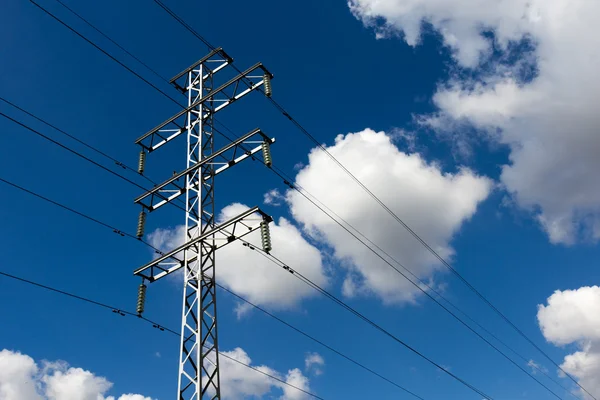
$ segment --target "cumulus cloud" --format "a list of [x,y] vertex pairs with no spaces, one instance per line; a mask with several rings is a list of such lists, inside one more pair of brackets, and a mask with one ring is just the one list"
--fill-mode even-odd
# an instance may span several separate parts
[[[315,291],[286,271],[276,266],[258,252],[250,250],[237,241],[220,249],[217,254],[217,265],[216,278],[219,283],[254,303],[274,309],[287,309],[297,307],[301,300],[316,295]],[[272,254],[285,261],[290,262],[292,267],[320,286],[327,286],[328,280],[320,251],[306,240],[298,229],[284,217],[270,224],[272,243]],[[171,249],[182,244],[185,238],[185,230],[182,225],[173,229],[159,229],[149,235],[149,239],[154,246],[166,250]],[[237,216],[250,207],[236,203],[223,208],[218,218],[219,223]],[[258,230],[244,237],[244,240],[261,247],[260,233]],[[245,303],[239,305],[236,311],[240,317],[251,308]]]
[[[557,291],[547,299],[547,305],[539,305],[537,316],[539,325],[546,339],[552,343],[561,346],[573,343],[577,345],[580,350],[565,357],[561,368],[571,375],[578,379],[580,384],[596,397],[600,396],[600,287],[594,286],[592,287],[583,287],[576,290]],[[585,393],[581,392],[582,397],[587,398]]]
[[[294,388],[284,384],[265,375],[248,368],[226,357],[220,357],[219,360],[221,370],[220,374],[222,397],[229,400],[238,400],[250,398],[261,398],[266,395],[272,393],[273,389],[282,391],[281,400],[301,400],[308,399],[308,395]],[[252,367],[264,373],[280,379],[289,384],[306,391],[310,391],[309,379],[303,375],[299,369],[296,368],[289,370],[285,375],[267,366],[261,365],[253,365],[251,359],[245,351],[240,347],[228,352],[223,352],[225,355]]]
[[[106,393],[110,390],[113,384],[103,377],[96,376],[91,372],[78,368],[70,367],[65,361],[51,362],[43,362],[41,367],[29,356],[10,350],[5,349],[0,352],[0,399],[5,400],[116,400],[113,396],[104,397]],[[122,394],[117,400],[152,400],[151,398],[136,394]]]
[[[385,133],[367,129],[361,132],[337,136],[335,144],[326,148],[388,206],[417,232],[443,257],[449,258],[454,254],[450,242],[454,234],[475,212],[478,204],[486,198],[492,186],[489,180],[464,169],[454,174],[444,173],[436,164],[429,164],[418,155],[401,153]],[[309,163],[296,175],[296,184],[305,189],[394,257],[408,267],[420,278],[429,279],[439,265],[436,259],[421,246],[340,169],[336,167],[324,152],[314,149],[309,155]],[[345,268],[346,274],[342,289],[345,296],[356,296],[374,294],[387,303],[414,302],[418,290],[354,239],[327,216],[315,210],[314,206],[298,193],[291,190],[285,194],[294,218],[302,224],[308,233],[332,246],[335,256]]]
[[282,202],[285,198],[284,197],[278,190],[279,189],[273,189],[264,194],[264,203],[270,205],[274,206],[278,206],[282,204]]
[[305,367],[307,371],[312,371],[316,375],[323,375],[323,368],[325,364],[324,358],[320,354],[316,353],[310,353],[306,355],[305,362]]
[[[510,163],[503,168],[501,180],[520,206],[532,212],[553,243],[571,244],[578,240],[598,240],[600,236],[600,187],[597,183],[595,171],[600,170],[600,138],[598,131],[600,120],[596,107],[600,84],[596,74],[600,66],[600,37],[596,31],[596,20],[600,12],[600,2],[584,0],[507,0],[501,1],[479,0],[350,0],[349,5],[355,16],[376,30],[379,36],[401,35],[410,46],[418,46],[425,23],[437,31],[447,47],[451,49],[458,69],[476,73],[458,74],[440,86],[433,99],[440,111],[432,115],[420,117],[421,121],[443,134],[458,129],[465,123],[476,127],[492,141],[510,146]],[[455,132],[452,136],[460,141],[465,139]]]

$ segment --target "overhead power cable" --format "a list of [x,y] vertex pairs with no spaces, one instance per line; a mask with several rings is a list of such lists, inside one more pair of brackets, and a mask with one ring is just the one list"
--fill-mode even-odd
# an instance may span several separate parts
[[[401,263],[380,247],[369,239],[344,219],[330,209],[299,185],[290,183],[294,180],[275,166],[269,167],[269,169],[283,180],[283,181],[290,189],[295,190],[348,233],[409,282],[416,288],[474,334],[485,343],[501,355],[520,370],[557,398],[563,399],[548,387],[536,377],[522,366],[517,363],[504,352],[492,343],[434,297],[428,292],[430,291],[434,293],[452,307],[469,319],[469,320],[527,363],[529,361],[513,349],[451,302],[428,283],[419,278]],[[572,391],[562,385],[548,374],[549,373],[539,366],[534,366],[534,368],[549,378],[556,384],[572,396],[577,397]],[[359,237],[360,236],[396,263],[405,271],[413,277],[417,282],[414,281],[393,265],[372,247]],[[214,131],[231,141],[232,139],[218,129],[213,128]],[[220,123],[226,129],[233,134],[227,127]],[[335,215],[336,219],[331,214]]]
[[393,385],[405,392],[419,399],[424,400],[422,397],[412,392],[387,378],[362,364],[356,361],[337,350],[288,323],[265,309],[255,304],[218,283],[216,284],[219,288],[256,309],[302,335],[317,343],[365,370]]
[[[180,334],[174,330],[159,324],[138,314],[97,301],[90,298],[81,296],[27,279],[23,278],[4,272],[0,271],[0,275],[8,278],[16,280],[59,294],[63,295],[103,308],[112,310],[112,312],[123,316],[127,315],[134,316],[150,324],[161,331],[165,331],[180,337]],[[234,358],[224,353],[219,351],[219,356],[226,358],[283,384],[317,399],[324,400],[322,397],[308,391],[252,366]]]
[[152,68],[146,63],[137,57],[126,49],[121,45],[106,34],[82,16],[67,5],[61,0],[54,0],[57,2],[83,22],[101,35],[112,43],[129,56],[135,60],[156,76],[168,84],[170,84],[169,80],[165,77]]
[[151,248],[159,255],[165,255],[162,251],[150,243],[127,232],[119,229],[107,223],[101,221],[82,212],[76,210],[70,207],[55,201],[49,198],[16,184],[1,177],[0,176],[0,181],[8,185],[38,198],[61,208],[84,218],[88,220],[111,230],[115,233],[121,236],[130,238],[142,243]]
[[[480,335],[470,327],[464,323],[464,322],[459,319],[458,320],[466,326],[481,338],[487,343],[493,347],[502,354],[508,359],[512,362],[514,363],[513,361],[504,354],[498,349],[486,340]],[[414,285],[416,286],[421,290],[428,296],[437,303],[449,312],[456,318],[458,318],[448,310],[442,305],[439,303],[426,292],[421,289],[418,285]],[[6,117],[14,121],[15,122],[19,123],[19,125],[23,126],[28,129],[36,133],[40,134],[40,133],[25,125],[18,122],[11,118],[7,116]],[[279,173],[275,171],[274,171],[280,178],[284,179],[284,176],[283,176]],[[52,140],[45,136],[46,135],[41,134],[41,136],[52,141],[56,144],[56,142]],[[75,152],[72,150],[67,148],[69,151],[73,152],[78,155],[83,156]],[[118,176],[121,176],[109,170],[105,168],[103,168]],[[316,204],[315,205],[321,209],[321,211],[327,213]],[[102,166],[101,165],[94,162],[93,163],[98,166]],[[356,235],[352,234],[359,240],[360,240]],[[364,245],[370,248],[369,246],[368,246],[363,242]],[[413,282],[409,279],[410,282],[414,284],[414,282]],[[312,203],[311,199],[307,197],[307,199],[309,199]],[[404,274],[403,276],[407,279],[408,279]],[[66,147],[62,145],[60,146],[66,148]],[[514,365],[516,365],[520,368],[521,367],[516,364]],[[227,139],[231,140],[231,137]],[[131,183],[131,181],[127,180],[127,181]],[[387,262],[386,260],[382,258],[383,260]],[[340,224],[340,226],[342,226],[343,227],[344,226]],[[303,194],[305,196],[302,192],[299,193]],[[537,381],[537,379],[533,378],[534,379]],[[346,228],[344,227],[344,229],[348,229]],[[351,232],[349,231],[349,233],[353,233]],[[223,134],[222,132],[219,133]],[[377,255],[376,251],[375,254]],[[85,157],[84,157],[84,158],[88,159]],[[379,257],[381,257],[380,254]],[[524,371],[524,372],[528,373],[525,371]],[[131,236],[133,235],[128,235]]]
[[[217,283],[220,288],[274,319],[338,355],[407,393],[419,399],[424,400],[422,397],[405,388],[339,351],[290,324],[259,306],[252,303],[234,292],[229,290]],[[121,236],[128,237],[140,242],[151,248],[158,254],[163,255],[162,251],[151,244],[113,226],[89,215],[62,204],[0,177],[0,181],[24,192],[68,211],[106,228],[110,229]],[[22,281],[33,284],[37,286],[86,301],[87,299],[48,287],[13,276],[8,276]],[[108,308],[113,307],[101,303],[92,301],[92,303]],[[124,312],[122,313],[138,316],[140,315]],[[121,310],[117,310],[113,312],[121,312]]]
[[[437,252],[416,232],[392,210],[360,180],[340,161],[328,151],[326,147],[322,144],[296,119],[279,103],[272,97],[266,97],[270,102],[282,115],[288,119],[323,152],[374,200],[424,247],[461,281],[503,320],[523,338],[580,388],[595,400],[598,400],[590,393],[573,377],[569,374],[552,358],[502,312],[464,277],[446,260]],[[153,0],[157,4],[211,50],[216,48],[160,0]],[[231,66],[239,73],[242,73],[232,62]],[[258,91],[263,91],[259,87]]]
[[5,98],[1,97],[0,96],[0,100],[6,103],[31,117],[68,137],[106,158],[114,162],[117,166],[135,173],[136,175],[140,175],[150,182],[156,184],[153,180],[148,177],[144,175],[139,174],[136,169],[133,168],[113,157],[109,155],[103,151],[89,144],[75,136],[70,134],[69,133],[50,123],[30,112],[12,102]]
[[19,121],[4,113],[0,111],[0,115],[18,125],[54,144],[83,159],[121,179],[128,183],[133,185],[141,189],[146,190],[144,187],[133,181],[95,161],[79,152],[46,135],[24,123]]
[[[507,356],[468,325],[461,320],[454,314],[440,303],[428,293],[402,273],[369,246],[365,243],[347,228],[337,221],[336,222],[346,230],[383,260],[395,269],[420,290],[448,312],[460,322],[506,358],[548,390],[552,392],[556,397],[560,398],[538,380]],[[145,188],[115,172],[103,166],[75,151],[44,135],[30,127],[0,112],[0,114],[12,121],[50,141],[87,160],[107,171],[108,171],[124,180],[145,190]],[[298,191],[322,211],[327,214],[325,210],[320,207],[304,194],[300,191]],[[276,171],[273,171],[279,176],[285,181],[284,177]]]
[[[498,351],[506,358],[514,364],[520,369],[531,377],[547,389],[557,397],[560,398],[553,392],[540,382],[532,375],[525,370],[502,352],[498,349],[492,344],[484,338],[477,332],[470,327],[465,322],[458,318],[451,312],[449,310],[439,303],[446,311],[448,311],[460,322],[472,331],[483,340],[491,346]],[[59,20],[62,24],[66,26],[71,30],[73,31],[100,50],[104,53],[107,54],[107,52],[103,50],[88,39],[84,37],[73,29],[67,25],[63,22]],[[479,324],[465,314],[469,319],[475,323],[493,337],[510,350],[514,352],[514,350],[513,350],[501,341],[495,336],[488,331]],[[413,282],[407,277],[394,267],[386,260],[382,258],[382,259],[398,272],[402,275],[412,283],[416,284]],[[125,66],[121,63],[118,63],[121,65],[125,67],[128,71],[133,72],[135,76],[140,77],[140,76],[127,67]],[[362,243],[377,255],[380,257],[377,253],[365,243],[361,241]],[[46,10],[41,7],[39,7],[43,10],[48,13],[53,17],[56,19],[58,18],[51,14]],[[465,313],[452,304],[450,303],[451,305],[459,311],[464,314]],[[285,111],[286,110],[283,110],[284,114],[289,117]],[[364,237],[358,230],[356,230],[360,235]],[[527,360],[524,357],[520,356],[523,360]],[[166,94],[160,90],[158,91],[162,93],[162,94]],[[322,149],[328,153],[328,151],[324,148]],[[147,81],[142,78],[144,82],[148,83]],[[381,249],[379,246],[375,245],[377,248]],[[290,186],[289,182],[285,182]],[[164,4],[160,6],[163,8]],[[543,371],[540,367],[540,371],[542,371],[543,373]],[[98,29],[94,27],[94,29],[98,30]],[[235,69],[239,71],[238,69],[234,67]],[[358,239],[354,234],[352,235],[354,236]],[[406,268],[402,266],[402,268],[406,269]],[[447,301],[449,300],[445,299],[443,300]],[[544,374],[548,376],[546,372]],[[78,14],[77,16],[81,18]],[[555,380],[554,382],[558,384]],[[320,144],[318,145],[322,147]],[[350,231],[348,232],[352,234]],[[432,298],[434,301],[436,300]],[[559,384],[561,387],[563,386]],[[564,387],[562,388],[566,390]],[[317,143],[319,142],[314,141]],[[340,223],[337,221],[336,221],[336,222]],[[419,288],[419,289],[423,290],[420,288]]]
[[265,252],[260,248],[243,239],[237,239],[244,243],[250,250],[256,251],[279,266],[310,286],[317,291],[354,315],[367,323],[402,346],[434,366],[442,372],[448,375],[485,399],[489,400],[493,400],[493,398],[465,380],[461,378],[427,356],[405,342],[396,336],[347,304],[303,275],[298,271],[271,254]]
[[101,52],[115,62],[146,83],[147,84],[164,95],[166,97],[179,106],[184,106],[178,101],[139,74],[123,63],[106,51],[82,34],[64,22],[50,11],[43,7],[34,0],[29,1],[55,20],[72,32],[81,38]]
[[[145,191],[149,191],[145,187],[118,173],[95,161],[79,152],[60,142],[21,122],[17,120],[2,112],[0,112],[0,116],[1,116],[24,128],[50,142],[89,162],[94,165],[125,181],[126,182],[135,186]],[[177,204],[173,203],[173,206],[185,211],[183,207]],[[159,194],[159,196],[163,196]]]

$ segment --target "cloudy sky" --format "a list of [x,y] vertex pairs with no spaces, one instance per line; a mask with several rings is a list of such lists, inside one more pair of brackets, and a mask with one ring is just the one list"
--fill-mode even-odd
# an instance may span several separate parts
[[[300,190],[294,190],[258,163],[248,160],[217,177],[217,221],[224,221],[256,205],[271,215],[272,254],[298,274],[292,274],[239,242],[223,248],[217,254],[218,308],[221,357],[223,399],[308,399],[307,391],[326,399],[415,399],[390,381],[424,398],[479,399],[483,398],[448,375],[448,371],[496,399],[600,399],[600,248],[599,119],[596,107],[600,46],[594,27],[600,4],[587,0],[374,0],[282,2],[276,0],[213,2],[165,1],[213,44],[224,47],[242,70],[261,60],[273,74],[274,98],[313,135],[320,146],[311,141],[256,92],[218,114],[218,120],[239,136],[257,127],[278,140],[272,148],[274,162]],[[172,398],[177,388],[178,338],[138,320],[0,276],[0,400],[143,400]],[[6,0],[0,17],[0,95],[131,166],[138,160],[133,140],[179,110],[173,103],[27,1]],[[4,257],[0,271],[72,292],[127,310],[134,309],[138,282],[131,272],[154,256],[148,248],[0,182],[0,235]],[[142,191],[3,118],[0,176],[125,231],[134,232],[138,210],[132,202]],[[178,96],[159,76],[171,77],[207,53],[207,48],[151,1],[105,1],[95,5],[63,0],[158,73],[148,70],[52,0],[38,1],[169,95]],[[180,326],[182,275],[175,274],[149,286],[146,316],[174,330]],[[176,208],[165,207],[149,215],[146,240],[167,251],[184,241],[183,214]],[[1,101],[0,112],[29,125],[143,186],[149,183]],[[147,175],[159,183],[185,167],[185,140],[178,139],[148,157]],[[299,279],[300,275],[326,290],[444,368],[438,369],[334,303]],[[402,226],[391,214],[403,221],[523,332],[514,330]],[[229,293],[233,292],[329,346],[322,346]],[[513,360],[507,360],[432,300],[440,302]],[[389,209],[382,207],[328,156],[332,155]],[[385,378],[388,382],[347,360],[340,352]],[[245,239],[259,246],[261,236],[254,232]],[[235,72],[225,70],[219,79],[226,82]],[[216,148],[227,143],[218,136]]]

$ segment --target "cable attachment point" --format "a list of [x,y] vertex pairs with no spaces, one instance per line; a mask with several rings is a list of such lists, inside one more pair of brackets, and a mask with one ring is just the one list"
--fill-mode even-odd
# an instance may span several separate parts
[[263,250],[267,253],[268,253],[272,250],[271,239],[270,231],[269,227],[268,222],[264,221],[260,224],[261,239]]
[[139,174],[143,174],[145,169],[146,155],[145,151],[142,149],[140,152],[139,156],[138,165],[138,172]]
[[272,91],[271,76],[269,73],[265,73],[264,76],[264,90],[265,96],[270,98],[272,95]]
[[146,214],[144,210],[143,208],[139,215],[137,228],[136,235],[138,239],[141,239],[144,235],[145,226],[146,220]]
[[266,142],[261,143],[264,162],[265,165],[270,168],[272,165],[272,159],[270,147],[270,143]]
[[146,290],[147,286],[142,282],[139,287],[138,289],[138,293],[137,304],[136,309],[138,316],[141,316],[144,311],[146,295]]

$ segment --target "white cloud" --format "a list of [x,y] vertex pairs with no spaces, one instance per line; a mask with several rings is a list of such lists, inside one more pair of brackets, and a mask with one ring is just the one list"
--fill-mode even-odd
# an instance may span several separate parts
[[48,400],[97,400],[112,387],[112,383],[103,377],[97,377],[92,373],[79,368],[70,368],[66,365],[60,364],[55,364],[48,367],[46,373],[41,380],[45,385],[45,393]]
[[576,290],[557,291],[547,299],[547,305],[539,305],[537,317],[542,332],[547,340],[557,345],[577,344],[581,350],[565,357],[562,367],[567,373],[577,378],[580,384],[596,397],[600,396],[600,287],[594,286],[592,287],[583,287]]
[[577,290],[557,291],[547,299],[548,306],[540,305],[538,308],[538,319],[544,335],[549,341],[559,345],[563,345],[587,339],[600,340],[600,287],[595,286],[591,287],[583,287]]
[[283,200],[285,200],[285,197],[277,190],[279,189],[273,189],[264,194],[264,203],[270,205],[277,206],[281,205]]
[[38,366],[32,358],[23,354],[4,349],[0,353],[0,399],[5,400],[42,400],[41,394],[38,394],[36,379],[38,372]]
[[527,364],[527,366],[531,368],[532,374],[537,374],[538,372],[542,372],[547,374],[548,370],[544,367],[533,360],[529,360]]
[[[449,242],[462,224],[474,214],[479,203],[486,198],[492,186],[488,179],[477,176],[465,168],[455,174],[443,173],[438,166],[426,162],[417,154],[406,154],[399,151],[385,133],[368,130],[337,137],[335,143],[327,149],[400,217],[417,232],[443,257],[449,258],[454,254]],[[313,195],[423,279],[429,279],[439,265],[436,259],[421,246],[340,169],[336,167],[324,152],[315,149],[309,155],[309,163],[297,174],[296,183]],[[328,243],[334,249],[334,255],[346,268],[347,273],[342,293],[348,297],[374,293],[387,303],[413,302],[418,290],[345,232],[334,222],[318,210],[298,193],[290,190],[286,195],[293,215],[311,235]]]
[[[403,33],[405,41],[412,46],[418,46],[424,21],[441,34],[444,44],[452,49],[458,68],[473,68],[476,78],[454,77],[440,87],[433,98],[440,112],[419,119],[444,135],[450,131],[462,146],[467,139],[460,131],[466,122],[489,133],[489,139],[510,147],[510,164],[503,167],[501,180],[520,206],[533,212],[553,243],[571,244],[578,240],[600,240],[600,187],[597,183],[596,171],[600,170],[600,136],[598,130],[600,119],[596,106],[600,89],[597,72],[600,68],[600,37],[597,33],[596,21],[600,12],[600,2],[585,0],[350,0],[349,5],[355,16],[381,33]],[[525,40],[531,43],[527,51],[515,44],[523,44]],[[524,70],[536,70],[534,76],[524,77]],[[485,35],[483,30],[494,33],[494,40]],[[492,56],[492,45],[497,52]]]
[[[260,398],[272,392],[273,389],[280,389],[283,394],[280,398],[282,400],[303,400],[308,398],[306,394],[236,362],[226,357],[221,356],[219,359],[221,371],[220,377],[222,397],[229,400],[239,400],[249,398]],[[289,384],[306,391],[310,391],[309,380],[297,369],[289,370],[285,376],[281,373],[269,367],[262,365],[253,365],[251,359],[245,351],[239,347],[231,351],[223,353],[227,356],[284,381]]]
[[[124,394],[119,397],[118,400],[152,400],[151,398],[147,397],[137,394]],[[111,399],[106,399],[109,400]]]
[[[0,352],[0,399],[5,400],[116,400],[113,396],[104,397],[106,393],[110,390],[113,384],[103,377],[99,377],[88,371],[78,368],[70,367],[65,361],[51,362],[42,362],[42,368],[29,356],[5,349]],[[117,400],[151,400],[153,399],[136,394],[123,394]]]
[[303,400],[311,398],[305,393],[295,388],[298,388],[308,392],[310,390],[309,383],[309,379],[303,375],[299,369],[295,368],[296,369],[289,370],[286,375],[285,380],[289,385],[293,385],[294,387],[289,386],[285,385],[281,385],[281,390],[282,388],[284,394],[279,398],[282,400]]
[[[220,249],[216,255],[217,263],[216,277],[217,282],[257,305],[266,306],[272,309],[289,309],[298,306],[301,300],[316,295],[315,291],[289,273],[268,260],[257,251],[253,251],[242,245],[242,242],[236,241]],[[270,223],[270,229],[273,249],[270,253],[281,259],[290,262],[290,266],[320,286],[327,286],[328,281],[320,251],[306,240],[298,229],[285,218],[281,218],[276,222]],[[182,244],[185,237],[185,229],[181,226],[173,229],[159,229],[149,235],[150,242],[156,247],[167,250]],[[249,208],[244,205],[236,203],[223,208],[218,218],[218,222],[223,222],[236,216]],[[243,238],[260,248],[261,244],[260,233],[258,229]],[[248,305],[242,302],[236,310],[239,316],[250,310]]]
[[305,366],[306,370],[311,371],[316,375],[323,375],[323,368],[325,364],[324,358],[320,354],[316,353],[310,353],[306,355],[305,362]]

